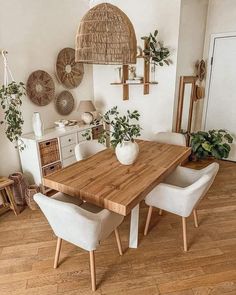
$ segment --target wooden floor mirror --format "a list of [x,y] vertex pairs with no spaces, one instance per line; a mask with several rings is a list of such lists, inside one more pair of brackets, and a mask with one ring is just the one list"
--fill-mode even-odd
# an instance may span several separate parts
[[176,126],[175,131],[179,133],[186,133],[187,135],[187,145],[189,145],[189,134],[192,130],[193,111],[194,107],[194,102],[197,100],[196,95],[196,82],[198,78],[195,76],[180,76],[179,92],[177,110],[176,122]]

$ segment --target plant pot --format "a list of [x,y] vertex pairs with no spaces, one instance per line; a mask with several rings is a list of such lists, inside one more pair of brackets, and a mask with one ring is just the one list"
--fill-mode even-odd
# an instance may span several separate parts
[[117,145],[115,150],[116,156],[119,162],[124,165],[130,165],[134,163],[138,155],[139,151],[139,147],[137,143],[135,142],[127,141],[125,141],[120,144]]

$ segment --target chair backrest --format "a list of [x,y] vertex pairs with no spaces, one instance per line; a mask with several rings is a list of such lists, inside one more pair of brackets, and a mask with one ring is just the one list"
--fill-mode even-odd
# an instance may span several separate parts
[[183,194],[185,194],[186,198],[183,198],[182,207],[184,215],[181,216],[189,216],[199,201],[205,196],[212,184],[216,176],[219,169],[219,164],[217,163],[213,163],[208,166],[200,171],[199,179],[194,182],[193,184],[183,189]]
[[61,238],[82,248],[88,251],[95,250],[99,242],[101,231],[102,224],[98,214],[92,213],[85,210],[71,203],[66,203],[46,196],[40,193],[34,194],[34,199],[46,217],[56,236]]
[[100,143],[96,140],[91,140],[87,141],[84,141],[80,143],[75,146],[75,152],[76,160],[79,161],[87,158],[101,151],[106,149],[106,147],[102,144]]
[[170,132],[158,132],[155,137],[155,141],[159,142],[160,143],[172,144],[175,145],[186,146],[186,139],[184,135],[180,133]]

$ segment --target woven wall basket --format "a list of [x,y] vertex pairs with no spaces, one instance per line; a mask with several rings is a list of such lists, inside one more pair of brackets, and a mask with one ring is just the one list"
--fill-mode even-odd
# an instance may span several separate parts
[[68,115],[73,111],[74,107],[74,99],[72,95],[69,91],[62,91],[57,97],[55,100],[55,104],[57,112],[62,115]]
[[58,79],[66,88],[71,89],[79,86],[83,78],[84,72],[84,68],[82,63],[75,62],[75,50],[71,48],[63,48],[59,53],[57,58],[56,67],[56,71]]
[[136,64],[137,44],[135,32],[132,24],[127,15],[116,6],[106,3],[97,5],[88,11],[81,21],[76,37],[76,51],[75,58],[76,62],[79,62],[95,64]]
[[40,70],[33,72],[29,77],[27,82],[26,87],[27,94],[32,102],[40,106],[44,106],[50,103],[50,101],[54,98],[55,94],[55,86],[52,78],[47,72]]

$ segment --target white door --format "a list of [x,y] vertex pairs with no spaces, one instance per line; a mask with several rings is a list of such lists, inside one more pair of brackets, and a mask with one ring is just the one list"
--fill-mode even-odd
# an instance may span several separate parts
[[234,140],[235,142],[232,147],[228,160],[236,161],[236,36],[232,36],[228,37],[219,37],[214,39],[211,73],[209,85],[208,98],[205,121],[205,130],[216,129],[227,129],[230,133],[234,135]]

